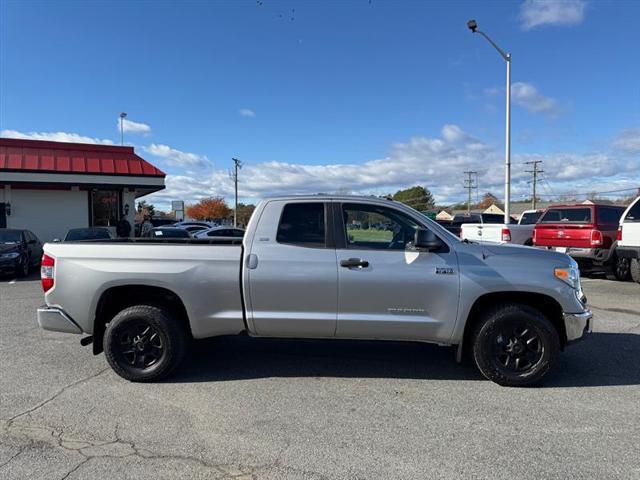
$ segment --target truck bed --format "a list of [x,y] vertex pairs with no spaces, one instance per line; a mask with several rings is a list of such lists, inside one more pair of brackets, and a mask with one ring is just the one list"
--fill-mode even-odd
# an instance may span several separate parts
[[55,259],[55,285],[48,295],[48,304],[54,306],[64,301],[64,310],[85,332],[92,333],[94,317],[98,303],[107,290],[126,285],[150,285],[172,291],[181,298],[190,320],[193,336],[197,338],[238,333],[244,329],[243,308],[240,291],[240,266],[242,255],[242,246],[233,241],[219,241],[207,239],[116,239],[104,241],[49,243],[44,250]]

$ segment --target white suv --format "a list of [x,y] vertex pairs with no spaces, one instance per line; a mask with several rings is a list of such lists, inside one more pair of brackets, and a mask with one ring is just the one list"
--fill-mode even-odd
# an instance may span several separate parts
[[617,235],[617,246],[616,251],[619,258],[628,258],[630,262],[631,275],[634,281],[640,283],[640,197],[637,197],[629,206],[622,215]]

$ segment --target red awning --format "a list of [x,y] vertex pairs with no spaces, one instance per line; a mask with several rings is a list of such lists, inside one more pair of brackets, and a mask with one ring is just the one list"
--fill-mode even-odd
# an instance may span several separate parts
[[84,144],[17,139],[0,138],[0,171],[77,174],[110,175],[165,177],[166,174],[136,154],[133,147],[123,146]]

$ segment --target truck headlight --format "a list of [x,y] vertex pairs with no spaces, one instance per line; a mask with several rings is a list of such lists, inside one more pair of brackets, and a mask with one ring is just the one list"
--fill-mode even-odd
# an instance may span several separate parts
[[20,253],[18,252],[10,252],[8,253],[0,254],[1,259],[2,258],[5,258],[14,259],[20,256]]
[[569,267],[559,267],[554,269],[554,273],[555,277],[561,280],[569,285],[576,290],[581,290],[580,279],[580,274],[578,266],[571,266]]

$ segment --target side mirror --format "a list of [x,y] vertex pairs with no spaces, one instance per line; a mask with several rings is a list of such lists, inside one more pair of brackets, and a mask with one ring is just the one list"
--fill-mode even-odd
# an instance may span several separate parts
[[445,245],[443,241],[438,237],[430,230],[422,228],[418,228],[415,233],[414,244],[415,248],[428,251],[435,251],[440,249]]

